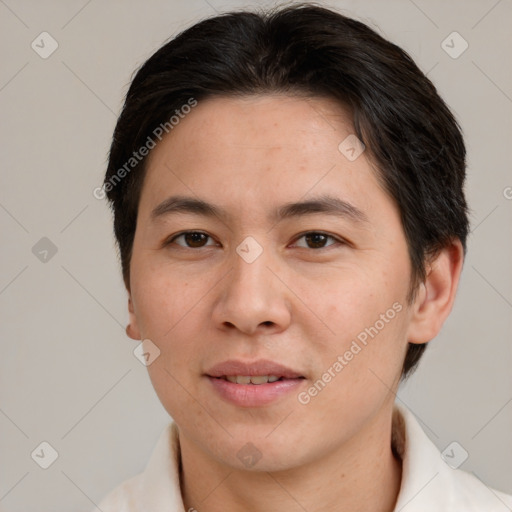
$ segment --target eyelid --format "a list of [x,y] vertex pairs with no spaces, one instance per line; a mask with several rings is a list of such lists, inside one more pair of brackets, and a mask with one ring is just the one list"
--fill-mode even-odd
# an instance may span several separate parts
[[[318,234],[323,235],[334,240],[339,244],[346,245],[350,245],[349,242],[344,239],[343,238],[325,231],[317,230],[308,230],[299,234],[295,237],[294,242],[295,243],[300,239],[305,236],[309,234]],[[328,246],[315,249],[310,250],[317,251],[326,250],[336,244],[332,244]],[[309,249],[306,247],[300,247],[302,248]]]
[[[346,245],[352,245],[348,241],[343,238],[325,231],[317,230],[307,230],[295,236],[293,244],[295,243],[300,239],[309,234],[318,234],[323,235],[334,240],[339,244]],[[202,231],[194,230],[186,230],[172,235],[163,242],[163,246],[167,246],[173,242],[181,236],[194,233],[206,235],[210,240],[216,240],[206,232]],[[332,244],[325,247],[316,248],[300,247],[304,249],[309,249],[317,252],[328,249],[330,247],[336,244]],[[202,249],[208,247],[212,247],[212,245],[208,245],[197,248],[189,247],[177,244],[175,244],[179,247],[186,249],[196,249],[194,250]]]
[[[214,240],[214,238],[206,232],[197,230],[187,230],[180,232],[173,235],[164,240],[163,245],[164,247],[172,243],[181,236],[189,234],[201,234],[206,235],[209,239]],[[175,244],[179,247],[186,249],[200,249],[204,247],[208,247],[212,247],[212,245],[203,246],[203,247],[195,248],[189,247],[185,245]]]

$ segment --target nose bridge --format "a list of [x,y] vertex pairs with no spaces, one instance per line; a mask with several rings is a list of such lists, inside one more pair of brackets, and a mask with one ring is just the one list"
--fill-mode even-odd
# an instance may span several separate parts
[[272,251],[268,245],[264,243],[262,236],[261,243],[253,236],[247,236],[235,249],[231,257],[231,271],[227,274],[221,294],[214,315],[217,322],[221,324],[229,323],[246,332],[252,332],[261,324],[268,326],[269,322],[284,328],[289,316],[284,286],[278,281],[270,270],[279,266],[272,256]]
[[247,236],[243,240],[235,249],[233,256],[233,273],[232,271],[230,286],[235,294],[241,294],[247,303],[252,302],[256,303],[267,298],[266,294],[271,291],[271,286],[270,279],[272,275],[267,266],[272,267],[271,256],[271,250],[268,244],[261,237]]

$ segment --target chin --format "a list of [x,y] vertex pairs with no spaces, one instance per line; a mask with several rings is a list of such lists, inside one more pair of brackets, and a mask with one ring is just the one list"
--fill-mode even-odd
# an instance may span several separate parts
[[287,435],[288,442],[285,442],[278,436],[273,440],[268,428],[263,436],[257,436],[245,435],[221,440],[217,446],[218,453],[216,455],[223,463],[232,468],[238,470],[243,470],[255,472],[269,472],[284,471],[302,464],[301,460],[307,458],[304,454],[298,452],[297,448],[306,449],[303,443],[292,441]]

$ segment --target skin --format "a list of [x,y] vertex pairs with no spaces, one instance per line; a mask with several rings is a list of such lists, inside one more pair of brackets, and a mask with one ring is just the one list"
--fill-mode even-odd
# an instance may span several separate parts
[[[349,116],[339,104],[329,99],[267,95],[238,98],[215,98],[200,102],[151,152],[141,196],[130,270],[128,335],[135,340],[151,339],[162,353],[147,369],[160,401],[179,427],[182,463],[181,486],[186,511],[193,506],[198,512],[292,510],[324,511],[339,510],[387,512],[393,510],[400,487],[402,463],[393,457],[391,446],[391,415],[408,342],[424,343],[436,336],[452,307],[463,260],[461,243],[456,239],[429,264],[427,280],[419,286],[414,303],[406,303],[411,265],[397,206],[378,183],[368,150],[351,163],[337,147],[353,131]],[[297,392],[307,390],[349,349],[354,338],[398,302],[403,308],[306,406],[299,402],[295,391],[264,407],[238,407],[220,398],[203,374],[214,364],[230,359],[271,359],[298,371],[306,377]],[[366,222],[320,213],[273,222],[269,213],[285,203],[308,199],[323,194],[335,195],[364,212]],[[169,196],[177,194],[199,198],[228,210],[229,218],[207,217],[191,213],[174,214],[151,220],[151,210]],[[247,236],[252,236],[264,250],[254,262],[246,263],[235,250]],[[249,469],[236,455],[250,441],[261,454],[261,459]],[[189,230],[209,235],[198,241],[180,237],[165,245],[174,235]],[[334,237],[315,241],[303,236],[305,232],[321,232]]]

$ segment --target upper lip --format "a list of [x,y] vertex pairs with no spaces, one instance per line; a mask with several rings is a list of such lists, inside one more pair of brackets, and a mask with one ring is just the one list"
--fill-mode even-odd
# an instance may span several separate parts
[[274,376],[286,378],[298,378],[303,376],[298,372],[273,361],[267,360],[259,360],[252,362],[245,362],[238,360],[228,360],[212,366],[206,373],[209,376],[214,377],[237,376]]

